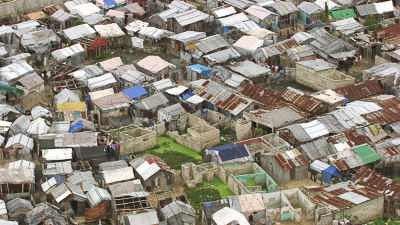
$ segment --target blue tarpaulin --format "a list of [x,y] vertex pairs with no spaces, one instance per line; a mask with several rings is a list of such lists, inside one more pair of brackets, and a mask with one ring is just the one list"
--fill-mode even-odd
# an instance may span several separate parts
[[104,0],[104,4],[105,8],[113,8],[117,6],[117,4],[115,0]]
[[241,158],[250,156],[247,150],[243,145],[239,144],[235,144],[229,143],[231,144],[227,144],[210,148],[209,150],[212,151],[218,152],[218,154],[222,162]]
[[341,176],[339,172],[338,171],[335,166],[329,166],[328,168],[323,171],[322,170],[323,178],[324,183],[330,184],[333,177],[339,177]]
[[184,100],[186,100],[194,95],[191,90],[189,90],[185,91],[182,95],[181,93],[181,98]]
[[196,72],[202,75],[202,76],[209,77],[211,74],[212,70],[211,68],[201,64],[192,64],[194,65],[190,65],[189,67],[191,70]]
[[139,85],[137,86],[135,86],[128,88],[122,90],[123,94],[127,96],[130,100],[134,99],[136,100],[143,96],[146,96],[148,94],[147,90],[143,87]]
[[84,125],[82,120],[79,120],[71,124],[70,129],[69,127],[69,132],[72,133],[78,132],[85,127],[84,126]]

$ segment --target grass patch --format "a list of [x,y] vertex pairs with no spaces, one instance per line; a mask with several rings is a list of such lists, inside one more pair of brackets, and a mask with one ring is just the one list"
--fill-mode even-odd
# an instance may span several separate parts
[[217,189],[222,199],[223,198],[233,195],[233,192],[229,189],[228,185],[221,181],[218,177],[214,177],[212,181],[210,182],[206,182],[202,183],[201,187],[209,187]]
[[216,188],[208,187],[195,187],[197,188],[192,188],[187,190],[186,192],[190,203],[196,210],[200,209],[203,202],[215,201],[219,199],[221,199],[221,197],[217,189]]
[[233,193],[226,184],[222,182],[219,178],[216,177],[215,176],[211,182],[204,182],[200,185],[198,187],[186,189],[187,196],[192,206],[196,209],[200,209],[203,202],[206,202],[218,200],[222,198],[225,198],[229,196],[234,195]]
[[158,138],[158,146],[145,152],[161,157],[172,169],[180,169],[182,164],[190,162],[198,163],[202,161],[202,157],[200,153],[194,150],[179,144],[173,139],[169,137],[163,136]]

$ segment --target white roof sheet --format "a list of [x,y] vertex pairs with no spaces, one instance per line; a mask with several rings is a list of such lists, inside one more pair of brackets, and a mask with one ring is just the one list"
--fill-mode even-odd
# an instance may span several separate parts
[[1,216],[6,215],[7,215],[7,210],[5,201],[0,199],[0,214]]
[[102,171],[103,177],[106,184],[108,184],[129,180],[136,178],[134,177],[133,168],[131,167],[124,167],[126,168],[121,168],[117,169],[109,170]]
[[373,3],[375,7],[377,12],[379,13],[377,14],[383,14],[389,12],[393,12],[394,10],[393,2],[391,1],[385,1],[383,2]]
[[310,168],[320,173],[321,173],[330,166],[330,165],[326,163],[319,160],[316,160],[314,161],[310,164]]
[[226,225],[234,223],[240,225],[251,225],[243,214],[231,208],[225,207],[215,212],[212,216],[212,218],[216,225]]
[[305,131],[309,136],[312,140],[313,139],[329,134],[329,131],[326,126],[319,121],[317,120],[313,120],[313,121],[306,123],[301,123],[300,125]]
[[263,20],[267,18],[272,15],[276,15],[277,17],[277,14],[263,7],[257,5],[253,5],[244,11],[247,13],[261,20]]
[[168,79],[163,79],[152,83],[152,87],[153,86],[158,90],[162,90],[175,86],[175,84],[172,80],[167,78]]
[[56,178],[55,177],[51,177],[50,179],[41,184],[41,189],[42,187],[43,192],[47,192],[49,190],[57,184]]
[[215,18],[219,18],[229,16],[235,14],[236,12],[235,8],[231,6],[228,7],[218,8],[217,9],[213,11],[213,14],[217,17]]
[[194,95],[185,100],[188,102],[192,104],[196,104],[195,105],[202,103],[205,99],[204,99],[198,95]]
[[70,57],[86,52],[85,51],[84,49],[79,43],[65,48],[55,50],[50,54],[59,62],[61,62],[69,58]]
[[187,90],[188,88],[184,86],[180,85],[179,86],[166,90],[167,93],[171,95],[177,96],[181,94]]
[[118,68],[122,66],[123,64],[122,59],[119,57],[116,57],[112,58],[105,60],[101,62],[99,62],[99,64],[103,70],[107,71],[109,72]]
[[[139,20],[135,20],[133,21],[126,26],[125,29],[129,32],[127,33],[132,32],[134,33],[139,31],[143,28],[148,26],[149,24],[150,23]],[[131,33],[130,33],[131,35],[133,34]]]
[[29,133],[27,134],[36,135],[42,135],[48,133],[48,132],[50,128],[46,123],[45,119],[41,118],[38,118],[31,122],[31,123],[27,131]]
[[227,17],[218,19],[222,26],[229,27],[241,22],[243,22],[249,20],[249,18],[243,13],[239,13]]
[[175,68],[175,66],[158,56],[148,56],[137,62],[137,64],[138,66],[154,74],[156,74],[169,67],[171,68]]
[[113,95],[114,93],[114,89],[112,88],[108,88],[110,89],[106,89],[93,92],[89,92],[89,95],[92,101],[98,99],[99,99],[106,96]]
[[111,73],[108,73],[101,76],[88,79],[88,86],[90,90],[94,90],[98,88],[104,87],[112,84],[117,83],[117,81]]
[[55,149],[43,149],[42,152],[42,158],[43,158],[47,161],[56,161],[71,160],[72,158],[72,148],[59,148]]
[[248,53],[255,53],[255,51],[259,48],[263,46],[264,42],[264,41],[257,38],[253,36],[249,36],[245,35],[240,38],[240,39],[236,41],[233,45],[238,51],[243,50],[247,52]]
[[125,34],[119,26],[119,25],[115,23],[110,23],[112,24],[99,25],[95,25],[94,27],[101,37],[107,38],[124,36]]
[[321,8],[321,9],[325,9],[325,3],[327,3],[328,9],[331,10],[335,8],[337,8],[340,6],[334,2],[330,0],[317,0],[313,3],[315,4]]
[[19,160],[11,162],[8,164],[8,168],[11,169],[18,169],[22,168],[27,169],[35,169],[35,163],[30,161],[24,160]]
[[162,169],[156,164],[158,163],[152,163],[150,164],[146,161],[144,161],[141,165],[136,168],[135,169],[137,173],[141,176],[144,181],[145,181]]
[[82,17],[86,17],[93,14],[98,13],[102,10],[94,4],[92,3],[86,3],[84,4],[76,5],[73,9],[78,15]]
[[70,40],[75,40],[86,37],[93,36],[97,33],[96,32],[90,25],[86,24],[83,24],[68,28],[63,30],[64,35]]
[[23,134],[18,134],[9,138],[5,147],[7,148],[12,146],[15,144],[19,144],[25,147],[29,151],[33,149],[34,144],[33,139]]
[[21,60],[0,68],[0,76],[2,80],[7,81],[11,81],[21,77],[21,76],[25,75],[34,71],[34,70],[25,60]]
[[367,201],[370,200],[370,199],[364,196],[354,192],[347,192],[338,196],[340,198],[351,202],[357,205]]

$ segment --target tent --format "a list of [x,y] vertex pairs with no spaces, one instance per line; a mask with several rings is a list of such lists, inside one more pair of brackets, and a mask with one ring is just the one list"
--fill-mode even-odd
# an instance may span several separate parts
[[137,100],[142,97],[147,95],[148,94],[147,90],[143,87],[139,85],[137,86],[135,86],[127,88],[122,90],[123,94],[129,98],[130,100],[134,99]]
[[336,167],[334,166],[330,166],[323,171],[322,172],[323,177],[321,178],[323,178],[323,182],[327,184],[330,184],[333,177],[339,177],[341,176]]

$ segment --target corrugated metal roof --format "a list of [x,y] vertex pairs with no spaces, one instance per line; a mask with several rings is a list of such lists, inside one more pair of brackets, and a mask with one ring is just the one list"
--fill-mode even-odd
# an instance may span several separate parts
[[147,211],[136,214],[125,215],[124,218],[125,216],[124,220],[127,221],[127,225],[149,225],[160,224],[157,214],[157,212],[153,209],[149,210],[147,210]]
[[227,7],[217,8],[213,10],[213,14],[218,18],[229,16],[235,14],[236,12],[235,8],[231,6]]
[[65,29],[62,31],[66,37],[70,40],[74,40],[86,37],[91,37],[95,35],[96,33],[96,32],[90,25],[86,24],[83,24],[79,25]]
[[249,19],[244,13],[239,13],[230,16],[218,19],[218,20],[222,26],[226,27],[230,27],[235,25],[236,24],[246,21],[250,20]]
[[111,200],[111,196],[109,192],[105,189],[104,189],[97,187],[93,187],[92,189],[87,192],[88,199],[89,203],[92,208],[95,207],[102,202]]
[[145,191],[139,179],[137,179],[132,181],[122,182],[110,185],[109,189],[113,197],[116,198],[125,196],[140,197],[146,197],[150,194],[149,193]]
[[94,28],[98,33],[101,37],[107,38],[118,37],[124,36],[125,34],[119,26],[119,25],[115,23],[110,23],[112,24],[99,25],[95,25]]
[[42,158],[46,160],[47,161],[54,161],[71,160],[72,158],[72,148],[58,148],[56,149],[43,149],[41,150],[42,154]]
[[5,147],[6,148],[12,147],[13,145],[18,144],[23,146],[26,151],[30,152],[33,148],[34,144],[33,139],[23,134],[18,134],[9,138]]
[[158,56],[148,56],[144,58],[137,62],[137,66],[141,68],[154,74],[156,74],[162,71],[167,68],[175,68],[175,65],[172,64]]
[[196,9],[191,9],[189,10],[175,14],[173,18],[183,27],[197,22],[208,20],[210,17],[208,14],[204,13],[203,12]]
[[96,77],[88,79],[88,88],[93,91],[94,90],[100,88],[105,87],[109,85],[117,83],[117,81],[111,73],[106,73],[106,74]]
[[122,168],[110,170],[106,170],[102,171],[103,178],[106,184],[110,184],[119,182],[124,181],[131,180],[135,178],[132,167],[124,167],[126,168]]
[[229,44],[221,35],[217,34],[216,35],[210,36],[200,40],[196,45],[198,49],[202,52],[206,54],[213,51],[224,48],[229,46]]
[[59,62],[66,60],[71,57],[81,54],[85,52],[84,48],[78,43],[79,44],[72,45],[68,47],[60,49],[58,49],[52,52],[51,55]]

